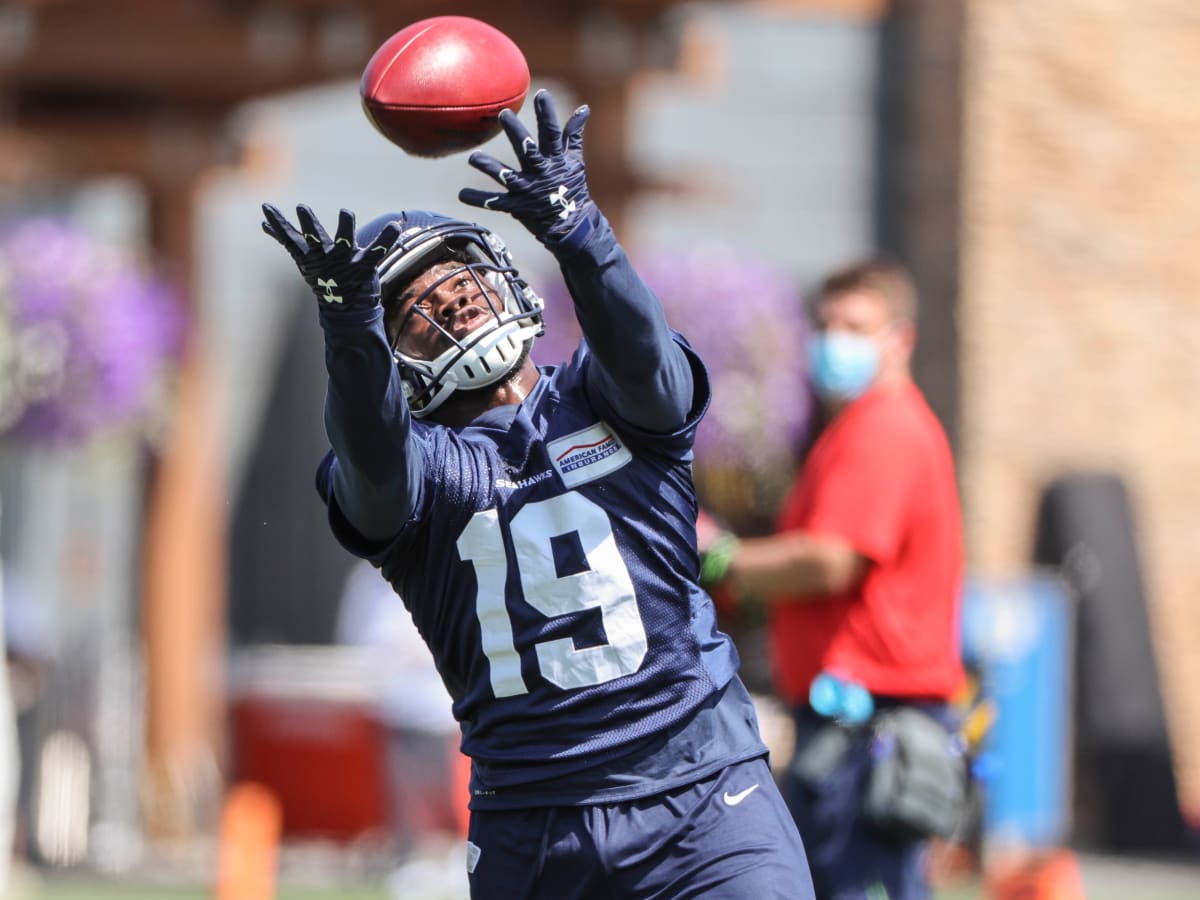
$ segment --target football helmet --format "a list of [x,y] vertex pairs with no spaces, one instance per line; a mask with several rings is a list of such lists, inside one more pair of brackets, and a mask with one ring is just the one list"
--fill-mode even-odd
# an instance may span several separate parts
[[[402,233],[394,247],[378,264],[382,301],[386,310],[396,301],[397,293],[432,265],[454,258],[462,264],[425,291],[426,297],[438,286],[466,270],[478,285],[492,317],[458,339],[426,312],[417,297],[402,321],[392,345],[392,354],[401,372],[404,393],[414,416],[422,418],[431,414],[456,390],[471,390],[494,384],[511,374],[524,359],[534,339],[543,333],[542,316],[544,301],[521,278],[503,241],[494,233],[478,225],[427,211],[410,211],[381,215],[358,230],[357,242],[364,247],[390,222],[399,221]],[[421,316],[443,335],[450,346],[434,359],[420,359],[399,350],[399,338],[412,316]]]

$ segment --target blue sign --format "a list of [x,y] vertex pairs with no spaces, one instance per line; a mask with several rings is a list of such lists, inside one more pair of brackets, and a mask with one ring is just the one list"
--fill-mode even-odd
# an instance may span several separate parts
[[962,627],[964,658],[980,672],[984,694],[996,705],[996,719],[985,742],[984,829],[989,841],[1037,846],[1059,845],[1068,837],[1070,796],[1072,609],[1065,584],[1051,572],[1005,582],[970,580],[965,586]]

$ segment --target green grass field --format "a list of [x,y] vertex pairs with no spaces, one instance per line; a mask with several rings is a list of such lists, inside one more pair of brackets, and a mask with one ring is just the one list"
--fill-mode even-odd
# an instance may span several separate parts
[[[212,890],[201,887],[166,887],[103,881],[86,881],[75,879],[56,879],[42,882],[31,892],[12,895],[15,900],[213,900]],[[1200,895],[1200,869],[1196,882],[1190,885],[1179,883],[1158,886],[1119,881],[1106,886],[1092,883],[1091,878],[1087,887],[1087,900],[1196,900]],[[345,887],[307,888],[282,886],[275,900],[396,900],[386,889]],[[968,885],[953,891],[940,892],[935,900],[981,900],[985,895],[977,885]],[[454,894],[424,894],[420,896],[405,895],[405,900],[466,900]]]
[[[212,900],[213,894],[211,890],[199,887],[171,887],[136,885],[116,882],[82,881],[72,879],[42,883],[33,893],[17,896],[37,900]],[[384,889],[367,889],[340,887],[314,889],[282,887],[277,894],[277,900],[390,900],[389,895]]]
[[[96,878],[58,876],[51,878],[39,877],[34,883],[26,882],[4,896],[4,900],[213,900],[214,893],[210,885],[160,885]],[[276,900],[393,900],[386,888],[338,885],[314,887],[282,885],[276,895]],[[412,900],[443,900],[431,896]],[[459,900],[448,896],[444,900]]]
[[[1179,863],[1169,864],[1125,858],[1086,856],[1079,859],[1087,900],[1197,900],[1200,896],[1200,858],[1192,864]],[[158,884],[135,880],[118,880],[78,875],[51,874],[26,870],[18,873],[11,891],[1,900],[214,900],[211,884]],[[297,877],[282,879],[275,900],[448,900],[465,900],[465,891],[461,885],[439,890],[437,876],[427,871],[419,889],[407,882],[388,889],[381,876],[376,886],[352,883],[312,885]],[[969,882],[955,888],[938,892],[934,900],[986,900],[986,894],[978,883]]]

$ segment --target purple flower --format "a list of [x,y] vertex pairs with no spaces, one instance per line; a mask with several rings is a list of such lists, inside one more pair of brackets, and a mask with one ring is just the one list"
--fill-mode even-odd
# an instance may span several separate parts
[[45,218],[18,222],[0,232],[0,434],[28,442],[79,443],[110,429],[138,426],[155,412],[172,365],[181,351],[185,327],[184,309],[177,294],[130,255],[93,239],[66,221]]
[[[712,383],[713,401],[698,430],[695,451],[698,465],[745,469],[790,468],[798,447],[809,429],[815,405],[804,372],[804,346],[808,331],[801,293],[790,278],[759,261],[721,245],[683,251],[663,249],[635,254],[634,262],[643,278],[661,300],[671,326],[682,333],[705,362]],[[565,287],[558,281],[546,288],[546,332],[534,351],[539,362],[554,362],[568,358],[579,339],[579,331]]]

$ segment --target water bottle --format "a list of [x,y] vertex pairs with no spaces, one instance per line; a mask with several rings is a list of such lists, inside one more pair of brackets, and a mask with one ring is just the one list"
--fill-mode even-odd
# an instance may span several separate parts
[[842,685],[841,721],[851,724],[862,724],[870,719],[874,711],[874,702],[871,693],[862,685],[855,682],[844,681]]
[[840,679],[828,672],[821,672],[812,682],[810,686],[809,699],[810,706],[821,716],[827,718],[836,718],[840,716],[842,707],[842,683]]
[[854,725],[865,723],[874,713],[874,702],[871,694],[863,685],[842,678],[828,671],[822,671],[810,684],[809,701],[812,708],[823,717]]

